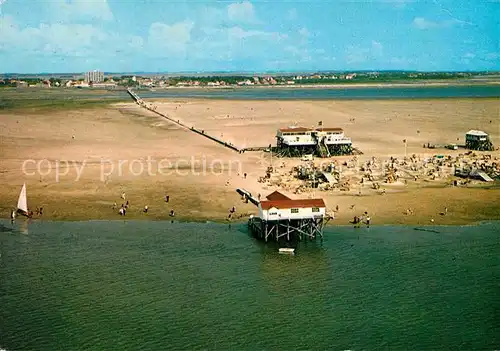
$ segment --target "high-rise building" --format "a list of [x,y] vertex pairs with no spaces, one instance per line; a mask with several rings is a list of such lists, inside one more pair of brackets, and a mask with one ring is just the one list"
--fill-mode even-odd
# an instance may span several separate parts
[[88,72],[85,73],[85,82],[90,83],[99,83],[104,81],[104,73],[96,70]]

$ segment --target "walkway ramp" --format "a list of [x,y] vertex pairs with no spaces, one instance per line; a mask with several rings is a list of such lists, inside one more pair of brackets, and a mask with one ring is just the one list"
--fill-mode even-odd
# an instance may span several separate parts
[[332,185],[337,184],[338,182],[334,176],[330,173],[324,172],[322,172],[322,174],[331,186]]
[[236,192],[242,196],[246,196],[246,197],[250,202],[256,206],[258,206],[260,202],[259,200],[254,198],[250,192],[244,189],[242,189],[238,188],[237,190],[236,188]]
[[202,130],[195,129],[194,127],[189,127],[178,120],[174,120],[174,119],[160,112],[156,111],[156,107],[154,107],[145,103],[132,89],[128,88],[127,91],[137,104],[142,107],[168,120],[173,123],[178,125],[184,128],[207,138],[223,146],[239,153],[242,153],[243,151],[235,146],[231,143],[229,143],[207,134]]
[[489,182],[493,182],[494,180],[488,175],[484,172],[482,171],[478,171],[476,175],[484,181]]

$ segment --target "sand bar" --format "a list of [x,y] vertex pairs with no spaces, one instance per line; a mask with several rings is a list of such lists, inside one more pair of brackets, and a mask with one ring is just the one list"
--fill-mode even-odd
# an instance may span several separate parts
[[[272,160],[269,154],[260,152],[239,154],[214,143],[140,108],[131,101],[92,108],[22,111],[4,109],[0,114],[0,156],[2,163],[0,198],[0,212],[5,219],[14,205],[23,182],[28,185],[28,203],[31,208],[44,207],[43,218],[56,220],[119,219],[118,211],[112,209],[114,203],[121,205],[123,191],[131,205],[126,217],[132,219],[170,219],[169,212],[174,208],[177,219],[224,221],[231,206],[237,206],[237,216],[244,218],[256,210],[253,205],[243,203],[234,190],[239,187],[264,195],[281,187],[258,182],[272,162],[286,163],[279,172],[286,174],[299,160]],[[387,161],[391,156],[403,158],[405,150],[401,139],[408,139],[407,155],[415,154],[423,159],[438,153],[454,155],[460,151],[431,150],[422,148],[423,143],[463,142],[464,132],[470,129],[481,129],[487,131],[495,145],[500,145],[500,128],[498,123],[499,99],[458,99],[359,101],[236,101],[188,99],[162,99],[148,102],[156,104],[161,111],[174,118],[241,147],[262,146],[275,143],[274,135],[277,128],[293,124],[312,126],[321,120],[325,126],[342,127],[364,153],[359,159],[361,163],[373,157]],[[500,218],[499,189],[497,184],[472,183],[462,187],[452,187],[448,176],[433,181],[421,180],[406,184],[381,184],[386,191],[384,196],[370,189],[356,186],[349,192],[327,191],[311,193],[291,194],[292,197],[322,196],[330,210],[340,206],[334,224],[345,224],[361,211],[370,211],[374,224],[431,224],[461,224]],[[445,206],[449,209],[446,216],[439,215]],[[168,193],[171,202],[165,204],[164,197]],[[147,215],[141,211],[146,204],[149,208]],[[340,163],[349,158],[332,158]],[[412,215],[404,213],[407,208],[412,208]],[[499,152],[488,153],[499,158]],[[56,163],[60,170],[57,178]]]

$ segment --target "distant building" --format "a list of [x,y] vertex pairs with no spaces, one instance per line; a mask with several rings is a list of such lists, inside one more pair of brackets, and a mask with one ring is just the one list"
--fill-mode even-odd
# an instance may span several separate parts
[[489,138],[488,134],[483,131],[475,130],[471,130],[466,133],[465,137],[466,143],[466,148],[471,150],[486,151],[493,151],[494,149],[493,145]]
[[94,71],[86,72],[85,75],[85,82],[88,83],[100,83],[104,81],[104,73],[96,70]]
[[95,83],[91,86],[94,88],[114,88],[118,85],[116,83],[112,82],[106,82],[102,83]]
[[350,138],[345,137],[343,129],[339,128],[327,128],[323,127],[313,128],[308,128],[293,126],[286,128],[282,128],[278,130],[276,136],[278,153],[284,156],[294,157],[312,154],[315,154],[321,157],[326,157],[342,155],[347,155],[352,153],[352,142]]

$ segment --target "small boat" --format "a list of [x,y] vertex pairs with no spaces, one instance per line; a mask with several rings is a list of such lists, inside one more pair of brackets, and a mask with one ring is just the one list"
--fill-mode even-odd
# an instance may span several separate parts
[[21,214],[25,216],[29,217],[28,207],[27,204],[27,200],[26,187],[25,183],[24,183],[19,196],[17,206],[17,213]]
[[292,254],[293,256],[295,249],[291,248],[279,248],[279,253],[284,254]]

